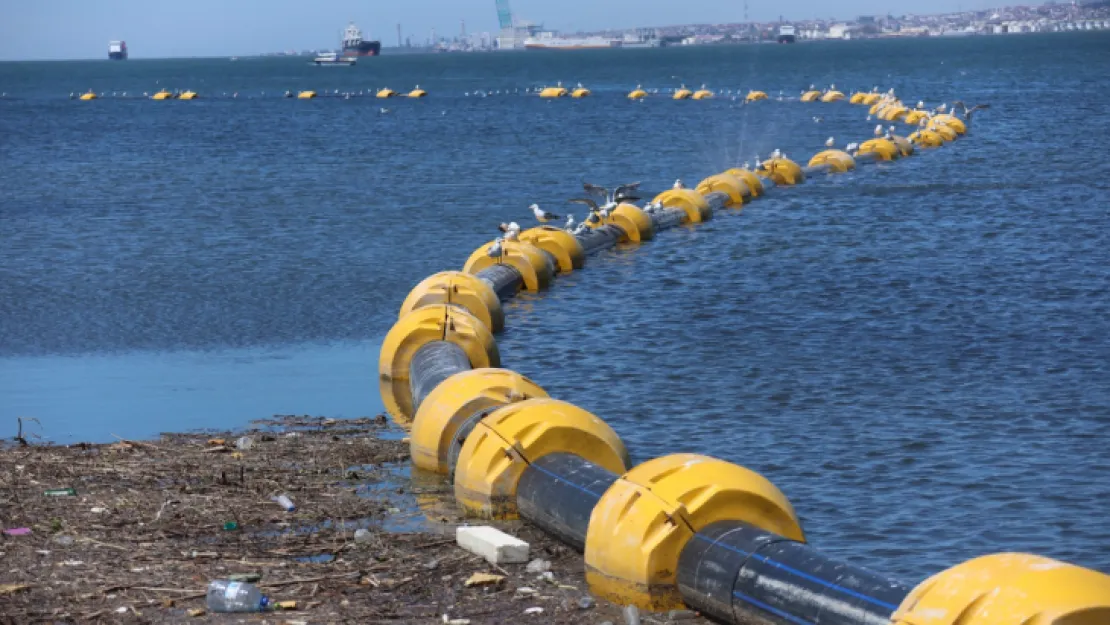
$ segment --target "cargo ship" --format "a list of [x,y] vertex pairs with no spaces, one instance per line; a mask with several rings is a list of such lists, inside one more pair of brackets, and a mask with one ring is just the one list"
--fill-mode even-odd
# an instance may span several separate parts
[[791,25],[782,25],[779,29],[777,40],[780,44],[788,43],[791,44],[796,42],[796,34],[795,27]]
[[126,42],[121,40],[122,41],[109,41],[109,51],[108,58],[111,60],[126,60],[128,57],[128,52]]
[[364,41],[361,31],[352,21],[344,31],[342,41],[342,47],[341,51],[344,56],[376,56],[380,55],[381,45],[380,41]]

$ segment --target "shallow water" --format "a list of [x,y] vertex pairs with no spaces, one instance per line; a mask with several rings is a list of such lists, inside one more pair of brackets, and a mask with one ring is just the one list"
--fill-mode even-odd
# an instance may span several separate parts
[[[563,212],[584,179],[607,184],[641,178],[651,191],[690,182],[778,147],[800,160],[820,150],[829,135],[840,145],[869,138],[874,125],[860,106],[771,102],[739,107],[726,97],[707,102],[625,101],[622,94],[637,83],[664,88],[677,83],[795,95],[812,82],[846,90],[894,87],[908,100],[990,102],[971,135],[938,151],[785,190],[697,228],[671,230],[648,245],[605,253],[540,296],[523,296],[507,305],[507,330],[498,340],[504,363],[607,420],[627,442],[636,461],[681,450],[712,454],[760,471],[788,494],[815,545],[910,582],[982,552],[1023,549],[1110,571],[1110,429],[1110,235],[1105,228],[1110,182],[1104,139],[1110,129],[1110,36],[1098,34],[548,54],[380,57],[353,68],[314,68],[289,59],[0,64],[0,197],[0,421],[37,416],[45,437],[63,441],[237,425],[279,412],[357,417],[381,410],[375,375],[377,348],[408,290],[429,273],[456,267],[507,218],[527,223],[529,202]],[[291,101],[276,97],[284,89],[406,89],[417,82],[432,94],[427,100],[381,102],[368,98]],[[69,101],[70,91],[153,91],[164,86],[241,96],[186,102],[131,100]],[[550,103],[519,95],[465,96],[476,89],[519,89],[556,80],[587,83],[594,98]]]

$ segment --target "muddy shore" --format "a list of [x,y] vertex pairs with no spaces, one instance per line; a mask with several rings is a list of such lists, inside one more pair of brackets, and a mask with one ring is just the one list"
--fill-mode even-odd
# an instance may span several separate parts
[[[621,607],[591,598],[584,582],[582,556],[524,523],[494,524],[532,544],[532,558],[550,562],[550,576],[528,571],[525,564],[494,566],[456,546],[454,528],[466,522],[452,505],[449,484],[437,478],[411,477],[407,444],[383,417],[342,420],[307,417],[275,417],[246,431],[163,435],[156,440],[68,445],[9,443],[0,456],[0,623],[165,623],[242,622],[295,623],[444,623],[444,617],[472,623],[626,623]],[[296,602],[284,610],[257,614],[216,614],[206,611],[205,590],[209,581],[233,576],[256,580],[273,602]],[[475,572],[504,578],[485,585],[465,585]],[[271,498],[285,493],[297,507],[288,512]],[[641,614],[642,623],[670,621],[666,614]]]

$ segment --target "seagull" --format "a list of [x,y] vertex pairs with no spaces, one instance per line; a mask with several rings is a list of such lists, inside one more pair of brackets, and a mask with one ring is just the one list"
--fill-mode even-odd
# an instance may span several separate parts
[[681,180],[682,179],[676,179],[672,187],[672,189],[685,189],[685,186]]
[[831,148],[835,145],[834,139],[835,138],[830,136],[825,142],[825,146]]
[[497,237],[494,242],[487,251],[487,256],[496,259],[500,265],[503,254],[502,239],[501,237]]
[[814,116],[812,120],[816,123],[821,123],[823,120],[823,118],[818,116]]
[[498,228],[502,233],[506,233],[509,231],[510,227],[508,223],[503,222],[499,224]]
[[588,206],[590,211],[586,220],[587,223],[596,226],[602,225],[603,222],[599,212],[599,207],[596,201],[590,198],[575,198],[568,201],[572,203],[582,204]]
[[637,201],[639,198],[631,194],[639,188],[641,181],[623,184],[618,186],[615,190],[611,199],[611,201],[618,203],[625,201]]
[[868,115],[866,119],[866,121],[870,121],[872,120],[872,116],[870,115]]
[[574,230],[572,234],[576,236],[581,235],[590,230],[590,227],[585,223],[580,223]]
[[742,168],[746,170],[750,170],[750,163],[746,161],[745,161],[742,166]]
[[382,114],[386,114],[390,113],[390,109],[382,107],[379,111],[381,115]]
[[944,113],[947,109],[947,105],[946,103],[942,103],[937,107],[936,111],[939,113]]
[[553,220],[561,219],[560,215],[542,210],[537,204],[531,204],[529,208],[531,209],[533,214],[539,222],[544,223]]
[[772,153],[771,155],[772,159],[778,159],[783,157],[783,153],[780,149],[776,148]]
[[881,124],[880,124],[875,127],[874,131],[874,135],[878,137],[882,135],[883,133],[883,128]]
[[952,108],[954,112],[958,109],[960,109],[967,122],[970,123],[972,115],[975,111],[990,109],[990,104],[982,104],[969,108],[961,101],[955,101]]
[[520,226],[513,222],[508,225],[509,227],[504,238],[507,241],[518,241],[520,232]]
[[758,170],[763,168],[763,164],[759,157],[757,155],[755,158],[755,169]]
[[610,197],[609,190],[603,187],[589,183],[583,183],[583,187],[587,194],[597,197],[603,200],[609,200]]
[[859,146],[859,144],[855,142],[851,143],[849,143],[846,147],[846,151],[851,152],[857,150]]
[[888,130],[888,135],[894,135],[896,131],[896,129],[894,125],[890,125],[887,130]]
[[919,101],[916,106],[917,109],[924,109],[925,106],[923,101]]
[[575,228],[576,224],[575,220],[573,215],[569,214],[567,216],[566,223],[564,229],[569,232],[573,232]]

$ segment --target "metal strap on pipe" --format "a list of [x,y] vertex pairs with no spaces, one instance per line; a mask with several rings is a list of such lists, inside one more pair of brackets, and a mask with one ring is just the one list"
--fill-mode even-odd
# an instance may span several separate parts
[[419,348],[412,357],[409,374],[414,413],[430,392],[439,384],[452,375],[472,368],[469,358],[463,348],[449,341],[432,341]]
[[713,211],[717,211],[722,209],[727,206],[731,199],[727,193],[716,191],[703,195]]
[[790,625],[889,625],[891,615],[909,592],[909,588],[900,583],[863,568],[834,560],[806,544],[793,541],[738,521],[728,521],[710,525],[698,532],[681,552],[678,568],[679,591],[688,605],[725,622],[736,623],[756,622]]

